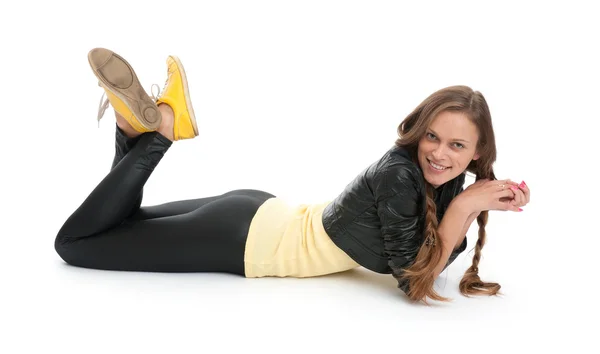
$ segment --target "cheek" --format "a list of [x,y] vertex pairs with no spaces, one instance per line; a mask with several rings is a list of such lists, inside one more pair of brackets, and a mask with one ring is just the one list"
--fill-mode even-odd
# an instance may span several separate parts
[[420,142],[418,146],[417,152],[418,156],[418,158],[422,158],[421,157],[423,153],[423,144]]
[[425,140],[421,140],[419,143],[419,149],[418,147],[419,152],[423,152],[425,153],[431,150],[431,143]]
[[456,160],[458,165],[462,168],[465,168],[469,163],[471,159],[467,156],[457,156]]

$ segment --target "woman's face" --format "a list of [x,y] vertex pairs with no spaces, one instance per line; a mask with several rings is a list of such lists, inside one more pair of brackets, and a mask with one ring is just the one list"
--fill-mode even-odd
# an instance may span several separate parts
[[448,111],[444,111],[437,116],[430,125],[427,130],[425,136],[420,139],[418,150],[418,160],[426,181],[436,188],[454,178],[465,171],[471,160],[476,160],[480,157],[476,153],[476,148],[479,134],[476,127],[463,113]]

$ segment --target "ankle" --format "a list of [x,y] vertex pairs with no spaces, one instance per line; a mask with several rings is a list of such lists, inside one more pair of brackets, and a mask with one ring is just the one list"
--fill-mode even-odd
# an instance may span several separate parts
[[159,103],[158,106],[159,111],[161,112],[163,122],[165,120],[171,120],[172,122],[174,115],[174,113],[172,109],[168,104],[164,103]]
[[169,105],[161,102],[158,106],[159,111],[160,111],[162,116],[162,120],[158,132],[167,138],[172,141],[174,140],[173,123],[174,125],[174,113],[172,109]]

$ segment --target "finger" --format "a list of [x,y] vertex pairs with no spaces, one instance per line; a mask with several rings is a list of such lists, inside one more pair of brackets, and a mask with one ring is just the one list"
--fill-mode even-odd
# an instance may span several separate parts
[[500,181],[503,183],[500,183],[505,185],[505,187],[516,186],[514,187],[519,187],[519,183],[511,180],[512,179],[507,179]]
[[523,205],[525,200],[523,192],[517,187],[513,185],[511,185],[510,188],[514,193],[515,195],[511,204],[518,207],[519,206]]
[[518,183],[514,182],[509,179],[505,179],[503,180],[496,180],[490,181],[488,182],[488,186],[490,186],[494,188],[495,189],[506,189],[510,187],[511,185],[518,186]]
[[[518,189],[515,193],[515,199],[511,202],[512,204],[517,206],[518,207],[522,207],[526,205],[527,205],[527,203],[525,197],[525,196],[522,190]],[[521,200],[517,201],[516,199],[519,198]]]
[[507,203],[507,210],[513,211],[516,212],[520,212],[523,210],[519,207],[514,205],[512,205],[509,203]]
[[507,198],[511,200],[514,199],[515,195],[515,192],[509,188],[501,190],[500,190],[493,194],[493,196],[495,200],[499,200],[502,198]]
[[519,207],[512,205],[511,205],[509,201],[505,202],[502,202],[498,201],[497,207],[498,209],[496,210],[509,211],[519,212],[521,211]]
[[519,187],[523,192],[525,196],[525,199],[526,203],[529,203],[530,199],[530,192],[529,188],[525,183],[523,180],[519,185]]
[[521,207],[527,205],[528,202],[524,193],[522,190],[518,190],[518,192],[517,192],[521,197],[522,202],[519,206]]

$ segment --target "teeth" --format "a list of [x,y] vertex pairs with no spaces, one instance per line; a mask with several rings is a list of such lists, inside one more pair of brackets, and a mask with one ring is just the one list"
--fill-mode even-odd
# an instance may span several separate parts
[[430,165],[436,169],[439,170],[444,170],[448,168],[440,165],[438,165],[430,161],[429,160]]

